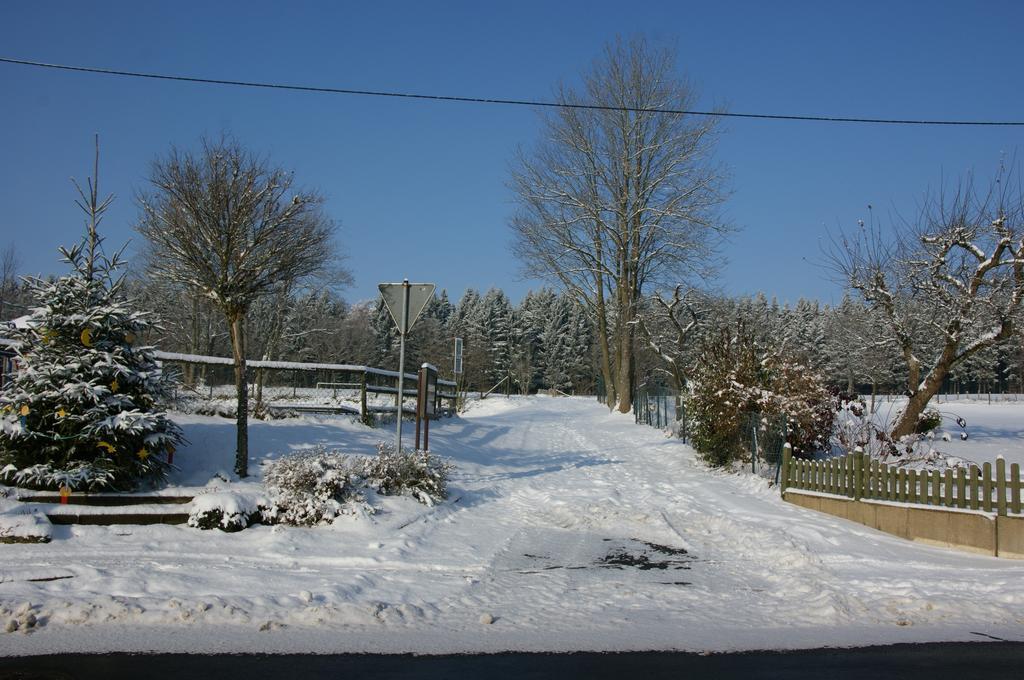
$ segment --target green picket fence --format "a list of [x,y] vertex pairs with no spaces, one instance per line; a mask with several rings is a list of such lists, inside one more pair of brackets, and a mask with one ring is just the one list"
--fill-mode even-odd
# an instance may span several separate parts
[[1000,515],[1021,514],[1021,485],[1020,466],[1017,462],[1007,466],[1003,459],[997,459],[995,466],[987,462],[982,465],[940,471],[910,470],[882,463],[859,451],[844,456],[822,460],[805,460],[793,458],[791,448],[788,444],[783,449],[781,488],[783,493],[788,490],[804,490],[848,497],[855,500],[866,499],[909,503],[922,505],[996,512]]

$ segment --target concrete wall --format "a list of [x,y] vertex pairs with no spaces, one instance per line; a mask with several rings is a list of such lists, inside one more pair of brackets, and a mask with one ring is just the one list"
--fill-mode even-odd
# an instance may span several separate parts
[[998,538],[997,544],[998,556],[1017,559],[1024,559],[1024,516],[999,516],[997,522],[998,528],[997,532]]
[[803,507],[840,517],[910,540],[977,553],[1024,560],[1024,516],[998,516],[993,513],[892,503],[864,499],[857,501],[844,497],[788,489],[783,495],[784,500]]

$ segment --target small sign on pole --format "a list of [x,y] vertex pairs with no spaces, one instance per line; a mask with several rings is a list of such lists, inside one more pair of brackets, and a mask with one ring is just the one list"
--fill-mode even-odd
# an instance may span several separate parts
[[454,373],[456,376],[463,374],[463,339],[459,337],[455,337],[454,362]]
[[400,339],[400,352],[396,407],[397,422],[396,431],[396,448],[399,453],[402,449],[402,432],[404,389],[405,339],[408,332],[433,294],[435,288],[434,284],[410,284],[407,278],[401,283],[380,283],[378,287],[385,304],[399,331]]
[[420,450],[420,440],[421,422],[423,431],[423,451],[429,451],[429,423],[436,413],[437,389],[437,369],[431,365],[424,363],[418,374],[417,406],[416,419],[416,432],[415,441],[417,450]]

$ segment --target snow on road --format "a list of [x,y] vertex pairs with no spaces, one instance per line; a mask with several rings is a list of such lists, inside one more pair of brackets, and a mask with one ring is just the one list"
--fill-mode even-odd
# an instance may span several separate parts
[[[51,544],[0,546],[0,626],[28,604],[40,623],[32,633],[0,633],[0,648],[11,654],[115,650],[317,652],[375,651],[450,652],[514,650],[732,650],[939,640],[1023,639],[1024,563],[949,551],[907,542],[842,520],[788,505],[760,478],[709,471],[696,461],[692,449],[587,400],[533,397],[482,401],[463,417],[439,422],[431,429],[432,448],[456,463],[449,502],[431,510],[408,499],[384,499],[384,512],[371,517],[343,518],[335,526],[310,529],[258,526],[237,534],[172,527],[55,527]],[[388,432],[323,418],[255,425],[251,436],[256,460],[318,441],[365,453]],[[181,482],[202,485],[214,471],[230,468],[231,422],[183,416],[190,445]]]

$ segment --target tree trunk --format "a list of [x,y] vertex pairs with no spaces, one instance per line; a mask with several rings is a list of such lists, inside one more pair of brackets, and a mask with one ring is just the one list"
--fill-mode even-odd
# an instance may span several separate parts
[[258,368],[256,375],[256,387],[255,410],[254,412],[259,418],[262,411],[263,402],[264,368]]
[[915,433],[919,417],[927,407],[931,399],[940,389],[948,368],[940,363],[926,378],[919,388],[910,397],[907,404],[891,432],[891,437],[895,440]]
[[609,341],[609,334],[606,303],[604,297],[603,278],[599,272],[597,276],[596,299],[595,310],[597,318],[598,343],[600,352],[600,366],[605,387],[605,402],[609,409],[613,408],[615,401],[615,391],[614,378],[611,368],[611,355]]
[[609,409],[613,408],[615,403],[615,388],[614,379],[611,368],[607,318],[603,290],[599,289],[596,295],[597,337],[600,354],[600,368],[605,387],[605,402]]
[[248,460],[247,439],[248,391],[246,371],[244,314],[238,312],[229,318],[234,363],[237,403],[235,473],[242,478],[248,477],[247,464]]
[[629,413],[632,407],[633,378],[632,331],[633,326],[628,324],[622,324],[617,350],[617,377],[616,381],[617,401],[617,410],[622,413]]

